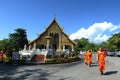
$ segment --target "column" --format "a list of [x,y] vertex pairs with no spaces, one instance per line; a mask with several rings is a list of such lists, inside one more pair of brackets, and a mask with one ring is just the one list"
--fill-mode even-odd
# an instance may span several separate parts
[[74,51],[74,45],[72,43],[72,47],[71,45],[72,48],[72,51]]
[[34,42],[33,49],[34,50],[36,50],[36,42]]
[[50,41],[51,37],[49,36],[45,36],[46,40],[47,40],[46,49],[48,50],[49,49]]
[[59,34],[59,49],[58,49],[61,53],[61,46],[62,40],[62,36],[63,35]]

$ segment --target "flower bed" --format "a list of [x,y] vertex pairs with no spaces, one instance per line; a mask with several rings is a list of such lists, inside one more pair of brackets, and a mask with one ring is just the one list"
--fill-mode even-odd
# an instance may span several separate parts
[[73,56],[75,57],[71,57],[61,58],[62,57],[54,58],[50,58],[45,60],[45,63],[67,63],[71,62],[78,61],[80,60],[79,56]]

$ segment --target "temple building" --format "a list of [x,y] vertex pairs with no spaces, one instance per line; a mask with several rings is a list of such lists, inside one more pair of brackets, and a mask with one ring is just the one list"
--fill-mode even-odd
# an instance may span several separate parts
[[38,37],[29,43],[29,47],[32,49],[35,45],[37,49],[47,49],[48,48],[56,50],[61,51],[64,49],[67,49],[74,50],[75,43],[72,42],[72,40],[70,40],[68,35],[63,32],[63,30],[57,22],[55,18],[53,20],[48,26],[45,30],[46,31],[42,32],[39,36],[38,34]]

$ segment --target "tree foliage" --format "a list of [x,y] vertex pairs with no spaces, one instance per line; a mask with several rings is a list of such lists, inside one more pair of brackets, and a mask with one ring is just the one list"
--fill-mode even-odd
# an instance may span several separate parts
[[95,48],[96,44],[92,43],[90,43],[88,39],[84,38],[80,38],[82,39],[75,39],[74,42],[76,43],[75,50],[75,51],[86,50],[92,50],[90,49],[94,50],[97,48]]
[[9,34],[10,46],[10,47],[16,51],[20,50],[18,49],[23,49],[25,44],[27,45],[28,43],[26,32],[26,30],[21,28],[17,28],[19,29],[16,29],[14,33]]
[[108,48],[107,44],[108,43],[103,41],[100,45],[99,43],[99,47],[106,48],[104,49]]
[[103,42],[99,44],[97,44],[89,42],[89,40],[85,38],[77,39],[74,40],[75,44],[76,42],[75,51],[86,50],[96,50],[100,47],[111,50],[118,49],[120,49],[120,33],[116,33],[118,34],[111,35],[113,36],[109,38],[107,42]]
[[108,39],[107,44],[110,50],[111,49],[120,49],[120,33],[116,33],[118,34],[113,34],[111,38]]
[[0,50],[6,51],[5,50],[9,49],[9,40],[8,39],[4,39],[0,41]]
[[23,49],[25,44],[27,45],[28,43],[26,32],[26,30],[21,28],[17,28],[17,30],[16,28],[14,33],[10,33],[9,36],[9,38],[8,39],[4,39],[0,41],[0,49],[4,51],[6,51],[7,50],[10,54],[14,49],[14,51],[18,51],[19,49]]

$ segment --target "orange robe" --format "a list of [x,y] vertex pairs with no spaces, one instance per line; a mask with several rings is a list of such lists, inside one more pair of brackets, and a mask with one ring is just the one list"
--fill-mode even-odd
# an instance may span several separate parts
[[83,56],[84,60],[85,65],[87,62],[87,52],[84,52]]
[[97,55],[98,59],[98,70],[100,71],[104,71],[105,69],[105,61],[106,53],[104,51],[100,51]]
[[4,58],[3,57],[3,53],[1,51],[0,53],[0,59]]
[[87,53],[87,61],[88,65],[91,65],[92,61],[92,52],[90,51],[88,52]]

